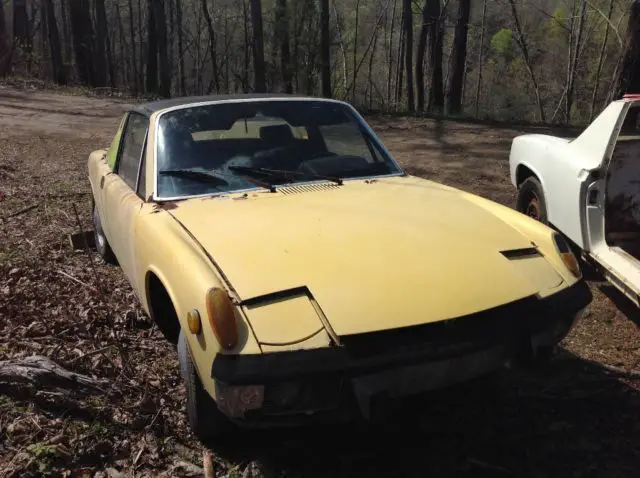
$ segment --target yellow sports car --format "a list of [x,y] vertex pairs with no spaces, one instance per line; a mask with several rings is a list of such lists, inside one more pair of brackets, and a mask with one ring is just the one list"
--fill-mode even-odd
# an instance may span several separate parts
[[126,113],[109,149],[92,152],[87,163],[94,201],[93,216],[97,249],[105,260],[119,264],[146,310],[169,341],[175,343],[188,393],[187,410],[191,427],[201,439],[218,437],[239,425],[291,424],[310,420],[370,416],[372,401],[422,392],[476,377],[509,364],[548,356],[592,298],[568,244],[554,230],[508,207],[404,172],[358,112],[346,103],[327,99],[264,95],[170,99],[137,106]]

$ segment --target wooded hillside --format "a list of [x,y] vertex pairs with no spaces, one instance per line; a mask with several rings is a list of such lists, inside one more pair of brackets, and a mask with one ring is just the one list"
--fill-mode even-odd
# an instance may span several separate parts
[[0,76],[22,76],[60,84],[81,84],[155,96],[258,91],[303,93],[346,99],[361,108],[371,110],[443,113],[495,119],[559,123],[585,123],[613,98],[627,91],[640,91],[637,60],[640,55],[640,6],[633,0],[184,0],[0,0]]

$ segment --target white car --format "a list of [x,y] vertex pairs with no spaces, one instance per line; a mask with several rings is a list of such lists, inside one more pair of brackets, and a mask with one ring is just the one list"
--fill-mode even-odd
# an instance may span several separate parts
[[527,134],[516,137],[513,141],[510,154],[510,171],[512,183],[518,188],[517,209],[556,229],[572,242],[582,259],[594,266],[606,279],[640,307],[640,95],[626,95],[623,99],[612,102],[577,138],[570,139],[538,134]]

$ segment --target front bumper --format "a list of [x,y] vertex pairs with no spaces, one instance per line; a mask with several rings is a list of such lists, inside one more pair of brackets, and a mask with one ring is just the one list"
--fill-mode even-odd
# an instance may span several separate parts
[[545,299],[531,297],[470,316],[419,326],[341,337],[342,346],[310,350],[250,355],[217,355],[211,372],[216,384],[218,408],[234,420],[247,425],[308,421],[312,416],[345,418],[360,415],[369,416],[372,403],[381,398],[395,398],[441,388],[482,375],[510,364],[516,365],[524,358],[536,357],[538,350],[552,348],[567,335],[582,310],[590,303],[592,296],[587,284],[582,281]]

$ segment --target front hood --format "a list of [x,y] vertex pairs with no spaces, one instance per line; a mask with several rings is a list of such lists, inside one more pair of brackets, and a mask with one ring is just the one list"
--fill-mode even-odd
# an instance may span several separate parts
[[[501,251],[532,247],[531,241],[485,209],[467,200],[462,192],[432,182],[409,177],[396,177],[373,182],[349,181],[343,186],[311,187],[283,188],[277,193],[260,192],[244,197],[193,199],[178,204],[170,213],[188,229],[213,258],[242,300],[295,288],[307,287],[337,334],[342,335],[413,325],[466,315],[535,294],[549,285],[550,266],[540,274],[540,264],[533,275],[504,256]],[[556,274],[551,280],[556,286],[561,281]]]

